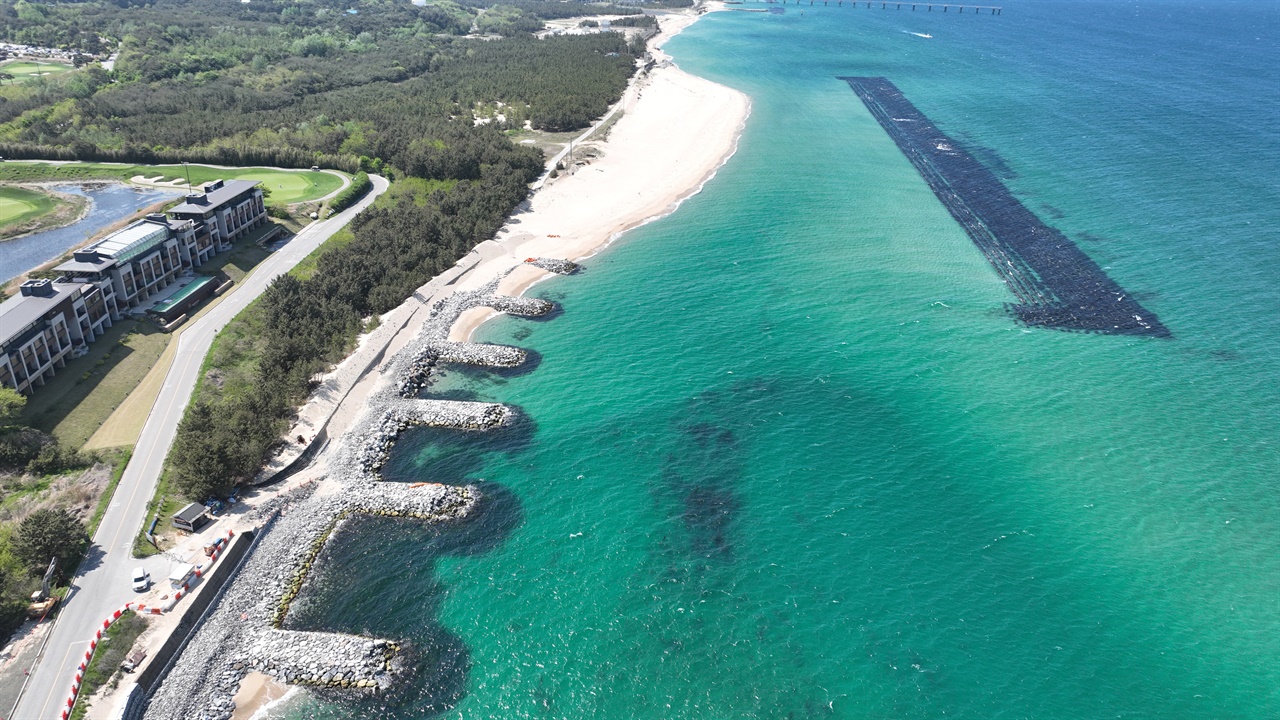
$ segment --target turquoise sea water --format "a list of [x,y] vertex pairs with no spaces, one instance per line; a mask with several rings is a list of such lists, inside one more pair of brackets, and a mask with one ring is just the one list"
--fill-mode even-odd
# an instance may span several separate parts
[[[302,695],[275,711],[280,717],[499,718],[1270,718],[1280,706],[1280,197],[1280,11],[1273,2],[1040,2],[1010,4],[999,17],[790,5],[785,14],[719,13],[706,17],[667,46],[684,69],[743,90],[755,103],[738,155],[674,215],[629,234],[576,275],[534,289],[565,308],[552,321],[496,320],[480,337],[536,350],[538,367],[517,375],[451,371],[430,392],[497,400],[521,407],[527,421],[499,435],[407,434],[386,472],[392,480],[484,481],[492,500],[472,524],[444,531],[388,519],[355,522],[331,544],[309,596],[291,615],[292,626],[414,638],[425,672],[401,702],[351,705]],[[1012,295],[839,75],[885,75],[930,118],[998,172],[1026,205],[1072,238],[1173,331],[1171,341],[1022,329],[1003,308]]]

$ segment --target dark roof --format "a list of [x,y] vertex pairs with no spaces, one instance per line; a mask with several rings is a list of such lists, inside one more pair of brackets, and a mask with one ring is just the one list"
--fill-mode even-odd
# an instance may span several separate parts
[[70,295],[83,286],[78,283],[53,283],[54,294],[48,297],[38,296],[15,295],[0,304],[0,323],[6,328],[0,336],[0,345],[7,345],[11,339],[27,329],[32,324],[42,319],[45,315],[67,299]]
[[205,506],[198,503],[192,503],[170,517],[173,519],[178,519],[191,524],[207,511]]
[[196,194],[201,200],[193,202],[189,199],[194,196],[188,196],[189,200],[169,210],[169,214],[190,213],[204,215],[233,200],[258,185],[259,181],[243,180],[232,180],[223,182],[221,187],[206,193]]

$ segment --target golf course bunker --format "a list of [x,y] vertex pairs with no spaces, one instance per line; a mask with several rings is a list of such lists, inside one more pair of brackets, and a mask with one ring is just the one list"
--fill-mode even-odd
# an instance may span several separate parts
[[1138,303],[1062,232],[1046,224],[1023,205],[993,173],[930,122],[889,80],[879,77],[839,77],[847,82],[995,269],[1019,301],[1007,307],[1025,325],[1091,333],[1171,337],[1171,333],[1155,316]]

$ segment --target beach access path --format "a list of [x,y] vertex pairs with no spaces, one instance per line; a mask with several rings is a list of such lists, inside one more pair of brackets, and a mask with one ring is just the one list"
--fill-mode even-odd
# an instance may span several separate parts
[[[133,541],[146,519],[146,504],[152,496],[176,430],[194,389],[201,366],[218,331],[264,291],[271,281],[290,270],[338,231],[389,187],[386,179],[371,174],[372,189],[360,202],[331,218],[312,223],[261,263],[239,288],[207,314],[183,330],[174,361],[148,417],[131,460],[113,496],[87,556],[78,571],[45,646],[9,720],[53,720],[59,717],[74,680],[77,663],[103,619],[134,597],[129,576],[132,567],[148,564],[131,557]],[[152,575],[163,579],[167,572]]]

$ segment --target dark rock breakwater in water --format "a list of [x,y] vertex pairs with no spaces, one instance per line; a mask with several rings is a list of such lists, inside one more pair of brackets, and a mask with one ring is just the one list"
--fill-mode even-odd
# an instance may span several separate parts
[[989,261],[1020,302],[1008,305],[1013,314],[1026,325],[1090,333],[1171,337],[1171,333],[1153,313],[1143,307],[1060,231],[1046,224],[1014,197],[996,175],[937,127],[909,101],[891,81],[881,77],[839,77],[845,80]]

